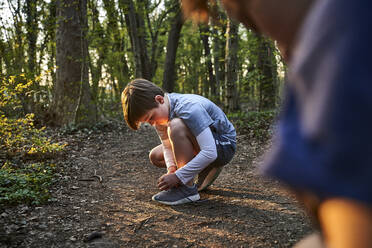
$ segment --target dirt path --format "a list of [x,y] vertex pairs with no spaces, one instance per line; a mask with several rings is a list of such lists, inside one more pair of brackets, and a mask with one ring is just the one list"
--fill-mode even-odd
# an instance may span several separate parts
[[[201,247],[289,247],[312,230],[304,214],[293,201],[280,187],[278,183],[265,180],[256,175],[255,171],[259,163],[263,148],[249,142],[242,136],[238,136],[238,146],[237,153],[233,160],[225,169],[210,190],[201,194],[202,202],[172,207],[161,205],[150,200],[151,196],[158,192],[155,186],[157,180],[165,171],[150,165],[148,158],[148,151],[159,143],[155,133],[149,126],[136,132],[128,130],[123,127],[108,126],[103,130],[92,133],[78,133],[57,138],[69,142],[67,155],[60,164],[65,170],[53,190],[54,200],[45,205],[37,207],[20,206],[8,208],[0,214],[0,225],[4,227],[0,234],[0,247],[36,247],[41,248],[66,247]],[[103,179],[100,184],[99,177]]]

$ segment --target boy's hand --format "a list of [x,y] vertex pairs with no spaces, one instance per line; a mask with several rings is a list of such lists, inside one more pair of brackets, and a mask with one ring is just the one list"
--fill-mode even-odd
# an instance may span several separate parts
[[181,182],[177,176],[173,173],[171,174],[166,174],[160,177],[158,181],[158,188],[161,190],[167,190],[174,187],[178,186]]

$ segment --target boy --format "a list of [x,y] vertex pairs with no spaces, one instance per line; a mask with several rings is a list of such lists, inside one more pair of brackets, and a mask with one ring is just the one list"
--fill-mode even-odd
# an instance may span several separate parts
[[[150,160],[155,166],[167,168],[167,173],[160,177],[158,181],[158,189],[163,190],[151,198],[155,201],[169,205],[177,205],[196,201],[200,199],[198,191],[204,190],[212,184],[222,170],[222,166],[226,165],[232,158],[236,149],[236,131],[221,109],[209,100],[201,96],[190,94],[165,93],[160,87],[144,79],[135,79],[127,85],[122,94],[122,103],[124,118],[130,128],[137,130],[141,123],[148,123],[155,127],[161,141],[160,145],[152,149],[149,155]],[[194,185],[194,178],[198,174],[198,182]]]
[[[321,237],[312,236],[308,239],[300,243],[298,247],[320,247],[324,244],[329,248],[358,247],[372,247],[372,142],[372,116],[371,54],[372,33],[370,29],[370,13],[372,2],[368,0],[280,0],[220,0],[228,13],[248,27],[265,34],[278,41],[279,46],[289,64],[287,91],[287,97],[280,121],[277,140],[263,170],[265,174],[281,180],[291,186],[314,219],[321,232]],[[208,6],[207,0],[183,0],[183,8],[190,17],[205,17]]]

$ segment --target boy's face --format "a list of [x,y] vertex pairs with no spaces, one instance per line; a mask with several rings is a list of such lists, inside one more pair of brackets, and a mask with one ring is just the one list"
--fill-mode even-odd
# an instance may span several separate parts
[[155,100],[158,104],[158,106],[150,110],[143,116],[139,119],[140,124],[141,123],[146,123],[146,122],[153,126],[156,125],[166,125],[168,122],[169,111],[169,107],[167,102],[163,96],[157,95],[156,97],[155,95]]

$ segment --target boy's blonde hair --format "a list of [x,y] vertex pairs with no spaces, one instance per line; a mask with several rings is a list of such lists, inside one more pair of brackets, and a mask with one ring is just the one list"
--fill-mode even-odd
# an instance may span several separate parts
[[128,126],[133,129],[137,131],[140,125],[138,120],[142,117],[149,111],[154,108],[158,107],[158,103],[154,100],[156,95],[160,95],[164,97],[164,91],[159,87],[153,83],[147,80],[143,79],[135,79],[128,84],[123,91],[121,97],[124,118]]

